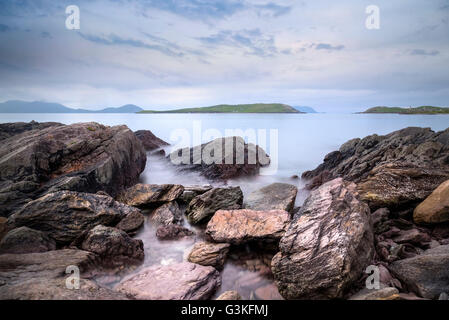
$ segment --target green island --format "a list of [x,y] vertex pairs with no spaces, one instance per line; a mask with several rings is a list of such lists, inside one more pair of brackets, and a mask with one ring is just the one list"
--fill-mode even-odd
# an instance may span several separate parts
[[273,103],[271,104],[258,103],[254,104],[247,104],[229,105],[223,104],[214,106],[194,108],[187,108],[163,111],[145,110],[138,112],[139,114],[150,113],[304,113],[297,110],[291,106],[285,104]]
[[377,106],[379,107],[374,107],[360,113],[366,114],[379,113],[379,114],[383,113],[406,114],[449,114],[449,108],[442,107],[426,106],[422,106],[413,108],[409,108],[393,107]]

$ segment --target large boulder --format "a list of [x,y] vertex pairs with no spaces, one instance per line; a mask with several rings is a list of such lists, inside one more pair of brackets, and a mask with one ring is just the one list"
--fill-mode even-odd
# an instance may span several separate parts
[[111,197],[101,195],[68,191],[58,191],[60,192],[51,193],[28,203],[22,208],[9,217],[7,225],[11,228],[15,228],[24,226],[45,232],[59,243],[64,244],[70,243],[85,232],[98,225],[114,226],[122,219],[138,209],[123,204],[115,201]]
[[243,243],[256,241],[265,242],[276,242],[284,235],[291,217],[288,212],[281,210],[259,211],[244,209],[239,210],[218,210],[209,222],[207,226],[206,232],[215,242],[224,242],[239,245]]
[[356,185],[339,178],[325,184],[312,192],[292,221],[279,244],[280,252],[273,257],[272,264],[272,270],[280,292],[285,299],[329,299],[342,297],[349,286],[361,276],[363,271],[371,262],[374,251],[374,242],[370,219],[370,211],[367,205],[357,198]]
[[228,187],[226,188],[214,188],[194,198],[189,204],[186,210],[186,214],[189,221],[195,224],[206,222],[219,210],[233,210],[242,208],[243,198],[243,194],[240,187]]
[[150,131],[148,130],[139,130],[135,132],[136,137],[140,140],[146,151],[152,151],[156,149],[166,146],[170,145],[169,144],[156,136]]
[[138,264],[142,262],[144,258],[143,240],[133,239],[125,232],[115,228],[99,225],[89,231],[86,236],[81,245],[81,249],[97,254],[103,260],[103,264],[114,267],[123,265],[124,264]]
[[31,229],[27,227],[19,227],[8,232],[4,238],[0,242],[0,253],[23,253],[44,252],[54,250],[56,249],[56,244],[54,240],[50,238],[43,232],[36,230]]
[[49,127],[56,126],[62,126],[63,124],[55,122],[49,122],[39,123],[34,120],[28,123],[22,122],[8,123],[4,123],[0,124],[0,140],[6,139],[12,136],[18,135],[24,132],[32,130],[41,130]]
[[247,144],[242,137],[227,137],[216,139],[210,142],[191,148],[185,148],[177,150],[168,156],[172,163],[178,166],[183,170],[191,170],[198,171],[204,176],[209,179],[214,179],[225,180],[242,176],[248,176],[257,175],[262,167],[269,165],[270,161],[269,157],[262,148],[253,144]]
[[122,292],[136,299],[143,300],[204,300],[210,298],[215,291],[221,284],[220,274],[212,267],[203,266],[187,262],[165,266],[155,266],[144,269],[121,282],[115,288],[117,291]]
[[425,199],[441,183],[449,179],[449,128],[440,132],[434,132],[428,128],[409,127],[383,136],[373,135],[360,139],[352,139],[341,146],[339,151],[331,152],[324,158],[324,162],[314,170],[303,173],[302,178],[312,180],[309,186],[316,186],[337,177],[342,177],[346,180],[356,182],[359,186],[359,192],[362,199],[368,202],[372,209],[387,207],[393,209],[416,204]]
[[0,147],[0,215],[7,216],[13,211],[30,201],[38,198],[46,193],[65,190],[88,192],[94,193],[102,189],[114,197],[123,189],[136,183],[140,174],[144,170],[146,162],[146,155],[142,145],[131,130],[124,126],[107,127],[94,122],[69,125],[51,125],[47,127],[25,131],[2,140]]
[[175,224],[182,224],[183,220],[183,214],[177,202],[173,201],[164,204],[151,212],[150,220],[158,224],[166,225]]
[[212,266],[218,269],[222,269],[224,265],[227,254],[228,254],[230,245],[225,243],[198,242],[194,246],[188,257],[188,261],[194,263],[205,266]]
[[284,210],[290,212],[294,206],[297,193],[297,188],[293,185],[282,183],[274,183],[253,192],[248,195],[245,199],[244,204],[244,208],[255,210]]
[[418,206],[414,211],[413,216],[415,223],[422,224],[432,224],[445,222],[449,222],[449,179],[443,183],[437,188],[421,203]]
[[423,298],[436,299],[444,292],[449,292],[449,245],[443,245],[432,249],[430,249],[421,254],[414,257],[393,262],[389,267],[390,271],[412,291]]
[[161,204],[167,202],[173,201],[179,198],[182,194],[184,190],[183,185],[165,184],[161,185],[151,184],[137,184],[122,192],[117,198],[117,200],[131,206],[140,207],[153,207]]

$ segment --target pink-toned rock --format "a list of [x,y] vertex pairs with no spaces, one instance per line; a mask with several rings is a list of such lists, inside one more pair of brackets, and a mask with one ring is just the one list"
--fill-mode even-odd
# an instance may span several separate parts
[[263,300],[284,300],[282,296],[280,295],[276,285],[272,284],[270,284],[259,288],[255,290],[255,294],[258,299]]
[[239,210],[221,210],[217,211],[207,226],[206,233],[210,236],[217,242],[225,242],[235,244],[240,244],[251,241],[277,241],[282,237],[290,220],[288,212],[281,210],[259,211],[244,209]]
[[146,268],[126,279],[117,285],[115,289],[136,299],[143,300],[204,300],[209,298],[221,284],[221,280],[219,272],[212,267],[202,266],[187,262],[165,266],[154,266]]

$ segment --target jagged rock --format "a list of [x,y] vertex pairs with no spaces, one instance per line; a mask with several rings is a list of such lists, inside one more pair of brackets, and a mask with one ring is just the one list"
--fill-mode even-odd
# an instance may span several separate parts
[[125,126],[108,127],[92,122],[67,125],[53,125],[39,129],[26,131],[3,140],[0,146],[0,215],[8,216],[23,205],[48,193],[64,190],[79,191],[94,193],[102,189],[114,197],[123,189],[137,182],[140,173],[144,170],[146,161],[146,154],[140,142],[133,133]]
[[4,123],[0,124],[0,140],[6,139],[16,135],[18,135],[24,132],[32,130],[41,130],[49,127],[56,126],[61,126],[64,124],[53,122],[49,122],[39,123],[35,121],[32,121],[28,123],[23,122],[9,123]]
[[220,296],[215,299],[218,300],[240,300],[242,299],[240,295],[237,291],[224,291]]
[[432,249],[430,249],[421,254],[414,257],[393,262],[389,267],[391,272],[411,290],[421,297],[431,299],[436,299],[443,292],[449,292],[449,245],[442,245]]
[[334,151],[326,156],[323,163],[314,170],[303,173],[302,178],[307,179],[313,179],[321,175],[327,175],[323,182],[342,176],[345,180],[356,182],[362,200],[367,201],[372,209],[385,207],[392,208],[399,208],[415,204],[423,200],[442,182],[449,179],[449,128],[440,132],[434,132],[428,128],[420,128],[412,127],[396,131],[384,136],[373,135],[360,139],[353,139],[342,145],[339,151]]
[[413,216],[415,223],[423,224],[433,224],[447,222],[449,221],[449,179],[439,186],[421,203],[418,206],[414,211]]
[[206,233],[217,242],[225,242],[235,244],[240,244],[253,241],[272,242],[278,241],[284,234],[290,219],[288,212],[281,210],[259,211],[244,209],[239,210],[218,210],[207,225]]
[[8,232],[5,236],[0,242],[0,253],[23,253],[44,252],[54,250],[56,249],[56,244],[54,240],[50,238],[44,233],[40,231],[34,230],[27,227],[19,227]]
[[203,242],[197,242],[194,246],[188,257],[188,261],[194,263],[205,266],[212,266],[218,269],[222,269],[227,255],[228,254],[230,245],[225,243],[220,243],[222,244]]
[[128,295],[140,300],[204,300],[210,298],[215,291],[221,284],[220,274],[212,267],[202,266],[187,262],[165,266],[155,266],[144,269],[138,273],[126,279],[117,285],[115,289]]
[[179,239],[185,237],[192,236],[196,233],[186,228],[179,225],[173,224],[169,225],[160,226],[157,230],[156,233],[157,238],[161,240],[174,240]]
[[370,210],[366,204],[358,200],[357,196],[356,185],[340,178],[331,181],[314,190],[306,200],[299,213],[295,215],[279,245],[280,251],[272,260],[272,270],[280,293],[287,299],[329,299],[341,297],[351,284],[360,277],[363,271],[371,262],[374,253],[372,228],[370,222]]
[[115,228],[99,225],[89,231],[81,245],[81,249],[97,254],[102,259],[104,264],[108,266],[120,266],[124,264],[138,264],[142,262],[144,258],[143,240],[133,239],[125,232]]
[[245,199],[244,204],[244,208],[254,210],[284,210],[289,212],[292,211],[295,201],[298,189],[293,185],[282,183],[274,183],[253,192],[248,195]]
[[191,223],[196,224],[206,222],[219,210],[233,210],[242,208],[243,198],[243,194],[240,187],[228,187],[226,188],[214,188],[196,197],[190,202],[186,212],[187,218]]
[[46,195],[29,203],[9,217],[8,224],[9,228],[25,226],[45,232],[59,243],[64,244],[70,243],[85,232],[98,225],[105,225],[107,226],[116,225],[119,221],[133,212],[138,210],[134,208],[115,201],[112,197],[86,193],[81,193],[70,191],[61,191]]
[[164,204],[152,211],[151,215],[150,220],[158,224],[166,225],[175,224],[182,224],[183,220],[183,214],[177,202],[173,201]]
[[393,295],[399,294],[399,293],[398,289],[391,287],[384,287],[386,288],[376,289],[366,289],[366,288],[357,293],[349,298],[349,300],[379,300],[387,298],[392,296]]
[[143,214],[139,211],[138,210],[134,210],[131,212],[116,225],[116,228],[124,231],[131,235],[134,235],[141,228],[144,223],[144,218]]
[[147,130],[139,130],[135,132],[136,137],[140,140],[146,151],[152,151],[159,148],[170,145],[168,143],[155,136],[151,131]]
[[178,166],[183,170],[191,170],[198,171],[204,176],[209,179],[216,179],[225,180],[242,176],[248,176],[257,175],[262,167],[269,165],[270,161],[269,157],[262,148],[253,144],[246,144],[243,138],[239,137],[227,137],[216,139],[210,142],[191,148],[178,149],[168,156],[173,164]]
[[214,188],[210,185],[204,185],[202,186],[186,186],[184,187],[184,191],[179,200],[185,203],[185,204],[189,204],[191,200],[197,196],[202,194]]
[[131,206],[140,207],[150,207],[159,205],[166,202],[174,201],[180,197],[184,190],[182,185],[165,184],[161,185],[151,184],[136,184],[126,190],[117,197],[117,200]]

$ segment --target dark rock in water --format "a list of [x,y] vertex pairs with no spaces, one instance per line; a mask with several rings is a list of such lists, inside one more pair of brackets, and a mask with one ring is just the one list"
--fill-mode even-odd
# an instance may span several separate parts
[[166,142],[155,136],[151,131],[147,130],[140,130],[135,132],[136,137],[141,141],[146,151],[152,151],[159,148],[170,145]]
[[85,193],[81,193],[70,191],[61,191],[46,195],[29,203],[9,217],[8,222],[8,227],[13,228],[24,226],[45,232],[60,244],[68,244],[80,236],[85,232],[98,225],[104,225],[108,226],[115,225],[122,219],[139,209],[131,207],[115,201],[111,197]]
[[[339,151],[332,152],[325,157],[324,162],[313,171],[304,172],[302,176],[305,179],[313,179],[322,175],[321,183],[336,177],[342,177],[346,180],[356,182],[362,200],[367,201],[372,209],[385,207],[396,208],[413,205],[423,200],[442,182],[449,179],[449,129],[436,133],[427,128],[419,128],[411,127],[394,132],[384,136],[373,135],[362,139],[353,139],[342,145]],[[312,183],[311,187],[315,187],[320,183]]]
[[361,276],[367,265],[371,263],[374,251],[372,228],[370,221],[370,211],[367,205],[357,198],[356,185],[340,178],[329,182],[314,190],[306,200],[299,213],[295,215],[293,220],[279,243],[280,252],[273,257],[272,264],[272,270],[280,292],[285,299],[329,299],[342,297],[351,284]]
[[0,253],[23,253],[44,252],[54,250],[56,249],[56,244],[54,240],[50,238],[44,233],[40,231],[34,230],[27,227],[19,227],[8,232],[4,238],[0,242]]
[[416,223],[429,224],[434,224],[438,223],[449,222],[449,179],[437,187],[414,211],[413,218]]
[[203,266],[187,262],[165,266],[155,266],[144,269],[138,273],[127,278],[117,285],[114,289],[140,300],[204,300],[210,298],[221,283],[220,273],[212,267],[208,266]]
[[297,193],[297,187],[293,185],[282,183],[274,183],[253,192],[248,195],[245,199],[244,204],[244,208],[254,210],[262,210],[266,211],[271,210],[284,210],[288,212],[292,211],[295,201]]
[[133,210],[124,218],[116,225],[116,228],[122,230],[131,235],[134,235],[141,228],[144,223],[144,217],[142,213],[138,210]]
[[81,249],[97,254],[103,261],[103,265],[114,267],[121,266],[124,264],[138,264],[142,262],[144,258],[143,240],[133,239],[125,232],[115,228],[99,225],[89,231],[81,245]]
[[196,233],[184,227],[178,225],[172,224],[171,225],[161,226],[157,229],[156,234],[157,238],[161,240],[174,240],[179,239],[185,237],[192,236]]
[[245,176],[252,176],[258,174],[261,167],[268,166],[270,162],[269,157],[263,149],[253,144],[246,144],[243,138],[239,137],[227,137],[225,138],[219,138],[205,144],[191,148],[187,148],[176,150],[168,156],[172,163],[184,170],[193,170],[198,171],[204,176],[209,179],[214,179],[225,180]]
[[177,202],[173,201],[164,204],[152,211],[151,215],[150,220],[158,224],[166,225],[175,224],[182,224],[183,220],[183,214]]
[[107,127],[93,122],[68,125],[56,125],[37,130],[30,130],[3,140],[0,146],[0,215],[7,216],[31,200],[36,199],[47,193],[63,190],[79,191],[94,193],[101,189],[114,196],[123,189],[137,182],[140,173],[144,170],[146,161],[146,154],[140,142],[133,133],[125,126]]
[[219,270],[223,268],[227,254],[228,254],[230,245],[225,243],[217,244],[218,243],[201,242],[197,242],[194,246],[188,257],[188,261],[194,263],[205,266],[212,266]]
[[187,217],[190,222],[196,224],[206,222],[219,210],[233,210],[242,208],[243,198],[243,194],[240,187],[228,187],[226,188],[214,188],[196,197],[190,202],[186,212]]
[[35,121],[32,121],[28,123],[23,122],[9,123],[4,123],[0,124],[0,141],[22,133],[27,131],[34,130],[41,130],[50,127],[57,126],[61,126],[64,124],[53,122],[49,122],[39,123]]
[[218,210],[209,222],[207,226],[206,232],[215,242],[225,242],[239,245],[243,243],[256,241],[261,242],[277,242],[284,234],[290,219],[288,212],[281,210],[258,211],[246,209],[240,210]]
[[219,297],[218,296],[216,300],[240,300],[242,299],[240,295],[237,291],[225,291]]
[[189,204],[191,200],[197,196],[202,194],[214,188],[210,185],[204,185],[202,186],[184,186],[184,191],[179,200],[186,204]]
[[[40,253],[14,254],[6,254],[0,255],[0,300],[16,300],[20,299],[31,300],[47,300],[51,299],[60,300],[76,300],[127,299],[126,295],[99,286],[92,281],[81,278],[90,273],[98,264],[98,258],[95,254],[80,250],[66,249],[64,250],[57,250]],[[81,277],[79,284],[79,289],[73,289],[66,286],[70,276],[73,275],[72,271],[66,272],[68,266],[75,266],[79,268]]]
[[424,298],[433,299],[437,299],[442,292],[449,292],[449,245],[444,245],[426,251],[422,254],[411,258],[395,261],[390,265],[390,269],[395,276],[404,283],[405,283],[409,290]]
[[119,201],[131,206],[140,207],[152,207],[157,206],[166,202],[177,200],[182,194],[185,188],[181,185],[167,184],[160,185],[152,184],[136,184],[123,192],[117,197],[117,201]]

